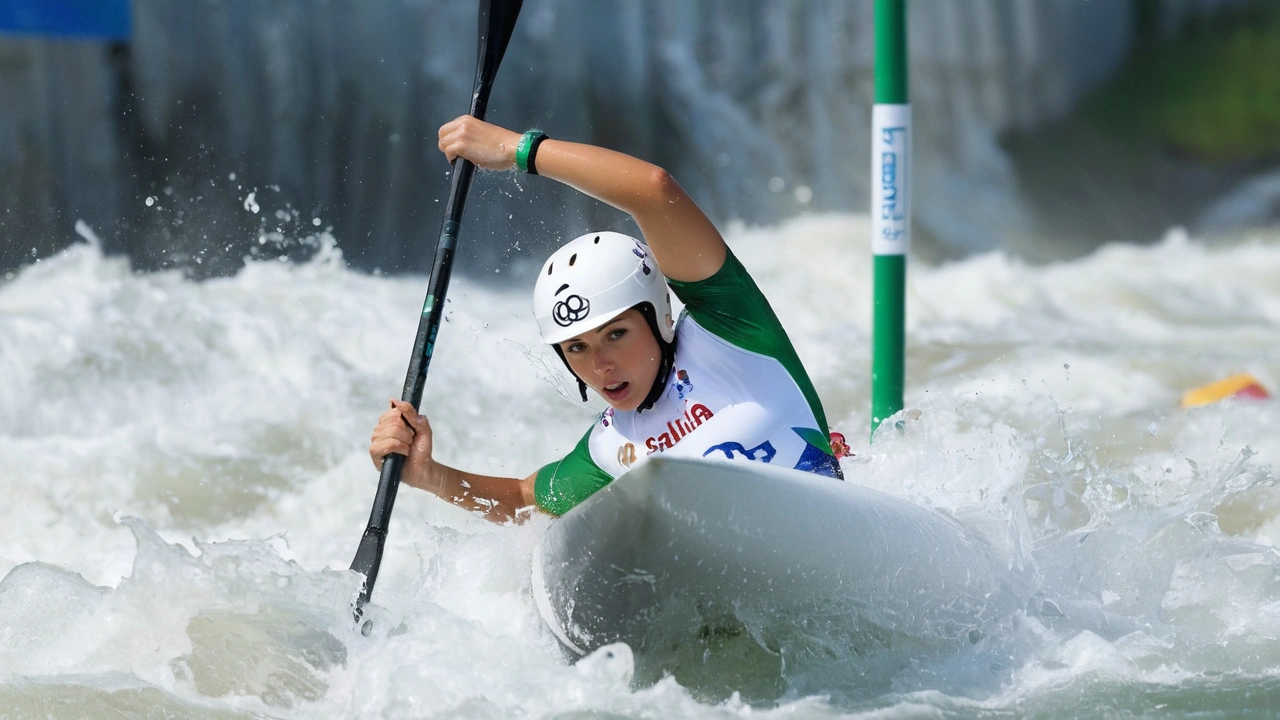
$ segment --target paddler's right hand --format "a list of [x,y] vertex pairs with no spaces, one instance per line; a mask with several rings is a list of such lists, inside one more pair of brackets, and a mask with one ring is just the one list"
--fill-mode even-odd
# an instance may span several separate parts
[[491,170],[509,170],[515,168],[515,153],[521,134],[475,118],[469,115],[463,115],[443,125],[438,132],[438,146],[451,164],[459,157],[469,160],[479,167]]
[[384,456],[394,453],[408,457],[401,474],[402,482],[421,488],[430,490],[437,483],[431,483],[430,475],[434,464],[432,460],[432,431],[426,416],[419,414],[412,404],[399,400],[391,399],[391,408],[381,415],[373,431],[369,450],[371,458],[376,468],[381,472]]

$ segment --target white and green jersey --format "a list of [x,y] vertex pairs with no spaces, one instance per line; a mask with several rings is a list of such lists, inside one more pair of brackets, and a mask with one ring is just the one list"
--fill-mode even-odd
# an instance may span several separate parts
[[657,453],[731,461],[768,463],[838,477],[838,465],[832,454],[825,414],[811,382],[783,328],[762,293],[732,252],[714,276],[699,282],[668,281],[674,293],[685,303],[686,313],[676,327],[676,354],[666,389],[650,410],[619,412],[606,408],[567,457],[543,467],[536,476],[535,495],[539,508],[554,514],[562,514],[614,479]]

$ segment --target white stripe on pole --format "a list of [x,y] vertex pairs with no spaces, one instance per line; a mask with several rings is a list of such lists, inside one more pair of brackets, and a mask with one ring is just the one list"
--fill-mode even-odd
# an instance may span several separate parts
[[910,231],[910,202],[909,163],[911,120],[910,104],[877,104],[873,106],[872,159],[872,252],[876,255],[906,255],[909,247]]

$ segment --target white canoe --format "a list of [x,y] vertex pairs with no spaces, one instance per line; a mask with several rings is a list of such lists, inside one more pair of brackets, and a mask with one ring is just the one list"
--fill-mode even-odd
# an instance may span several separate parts
[[579,656],[614,642],[625,642],[635,652],[637,680],[652,680],[670,673],[686,684],[707,681],[728,687],[745,678],[764,682],[763,697],[796,688],[797,672],[821,686],[831,672],[877,686],[906,664],[976,641],[1019,606],[1018,595],[984,543],[947,516],[883,492],[803,472],[760,465],[658,457],[630,471],[557,520],[534,551],[532,574],[533,595],[543,619],[566,649]]

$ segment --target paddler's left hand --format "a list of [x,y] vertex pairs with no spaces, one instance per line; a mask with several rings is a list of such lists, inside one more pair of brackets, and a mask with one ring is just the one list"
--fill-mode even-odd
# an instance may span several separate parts
[[496,125],[479,120],[469,115],[463,115],[443,125],[438,132],[439,147],[451,164],[459,157],[465,158],[481,168],[492,170],[509,170],[515,168],[515,151],[521,135]]

